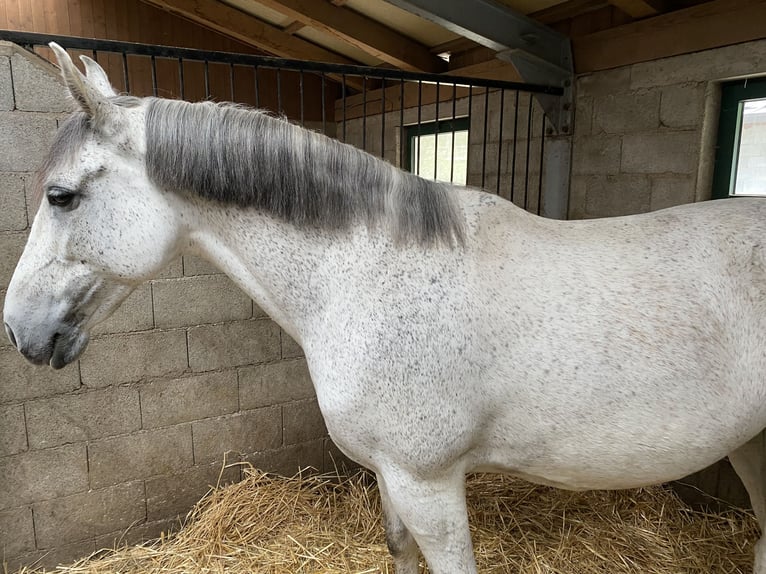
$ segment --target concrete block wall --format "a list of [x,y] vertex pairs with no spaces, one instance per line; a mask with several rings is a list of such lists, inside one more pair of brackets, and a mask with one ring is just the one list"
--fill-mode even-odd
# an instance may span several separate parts
[[578,76],[576,83],[576,100],[569,217],[573,219],[623,215],[649,211],[710,198],[718,110],[719,82],[744,76],[766,74],[766,41],[756,41]]
[[[290,474],[305,466],[330,471],[341,458],[329,442],[301,349],[236,286],[207,262],[190,257],[174,262],[158,279],[137,289],[111,318],[96,329],[91,344],[78,362],[59,371],[29,365],[4,337],[0,338],[0,559],[13,568],[34,563],[50,566],[86,555],[119,539],[131,542],[154,536],[174,526],[213,483],[240,479],[239,466],[222,469],[223,462],[247,461],[264,470]],[[32,174],[69,106],[55,68],[15,46],[0,43],[0,213],[0,305],[36,209],[31,188]]]

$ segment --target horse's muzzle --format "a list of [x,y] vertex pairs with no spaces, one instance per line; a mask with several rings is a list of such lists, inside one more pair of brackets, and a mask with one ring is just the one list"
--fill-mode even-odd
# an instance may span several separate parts
[[55,369],[60,369],[78,358],[87,345],[89,338],[87,333],[76,327],[61,324],[52,329],[52,334],[48,335],[29,333],[25,336],[12,328],[6,321],[4,324],[7,335],[10,341],[21,353],[30,362],[37,365],[49,365]]

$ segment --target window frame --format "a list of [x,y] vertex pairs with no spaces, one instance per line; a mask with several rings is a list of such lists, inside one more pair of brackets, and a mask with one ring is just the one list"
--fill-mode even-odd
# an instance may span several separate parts
[[[414,153],[414,141],[417,137],[436,134],[438,129],[438,135],[448,135],[460,131],[467,131],[470,141],[470,117],[466,116],[462,117],[452,118],[436,121],[425,122],[418,124],[414,124],[405,126],[406,149],[404,169],[412,173],[415,162]],[[422,178],[427,176],[420,175]],[[426,179],[432,179],[430,176]]]
[[721,87],[721,100],[712,189],[712,198],[717,199],[737,197],[731,193],[737,160],[742,121],[742,102],[749,100],[766,98],[766,76],[759,76],[723,83]]

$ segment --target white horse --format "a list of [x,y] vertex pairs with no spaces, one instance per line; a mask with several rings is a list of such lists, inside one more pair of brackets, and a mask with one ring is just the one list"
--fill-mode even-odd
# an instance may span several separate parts
[[[766,520],[766,455],[763,431],[766,423],[766,202],[755,199],[708,202],[642,215],[593,221],[561,222],[536,217],[493,195],[419,179],[351,147],[258,112],[230,106],[117,96],[99,65],[84,57],[87,79],[58,46],[53,45],[69,90],[81,109],[65,122],[41,171],[39,185],[44,198],[6,295],[4,318],[9,339],[32,362],[60,368],[78,358],[94,324],[106,318],[137,285],[153,277],[182,253],[195,253],[217,264],[303,347],[329,433],[342,452],[376,472],[383,501],[387,539],[399,574],[416,574],[418,546],[435,574],[476,571],[466,512],[464,477],[468,471],[501,471],[566,489],[619,489],[678,479],[728,455],[748,490],[761,526]],[[766,574],[766,542],[756,545],[756,573]]]

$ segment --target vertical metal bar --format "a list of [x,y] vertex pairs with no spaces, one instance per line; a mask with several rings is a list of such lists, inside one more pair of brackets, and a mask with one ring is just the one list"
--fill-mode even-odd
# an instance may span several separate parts
[[435,138],[434,143],[434,178],[435,182],[438,178],[437,176],[438,154],[438,146],[439,124],[439,98],[440,84],[437,80],[436,84],[435,105],[435,130],[434,134]]
[[282,101],[281,78],[281,69],[277,67],[276,74],[277,100],[277,110],[280,115],[282,112]]
[[97,51],[98,50],[95,49],[91,50],[91,56],[94,61],[98,62],[98,58]]
[[300,107],[300,125],[304,126],[305,123],[304,118],[304,74],[302,68],[299,72],[299,85]]
[[362,149],[366,151],[366,142],[367,110],[366,112],[367,104],[367,77],[363,75],[363,84],[362,88],[363,104],[362,129]]
[[472,120],[472,115],[473,85],[469,85],[468,104],[468,121],[469,127],[467,140],[468,158],[467,167],[469,172],[470,168],[470,156],[471,158],[470,148],[472,137],[471,138],[473,125]]
[[256,64],[254,67],[254,78],[255,100],[255,104],[256,108],[260,108],[260,102],[259,79],[259,68]]
[[511,179],[511,188],[510,199],[512,203],[514,199],[515,183],[516,160],[517,154],[518,118],[519,96],[519,92],[517,89],[515,93],[514,116],[514,124],[513,139],[512,156]]
[[422,80],[418,80],[418,95],[417,118],[417,128],[416,132],[417,136],[416,157],[415,169],[414,173],[420,175],[421,142],[420,140],[421,132],[422,106]]
[[505,90],[500,88],[500,101],[499,124],[498,147],[497,176],[497,180],[496,191],[497,195],[500,195],[501,178],[501,163],[503,140],[502,136],[503,134],[504,94]]
[[524,210],[528,208],[529,171],[530,155],[531,138],[532,118],[532,95],[530,92],[529,97],[528,113],[527,126],[526,150],[525,167],[525,176],[524,199]]
[[456,117],[456,98],[457,84],[453,84],[452,101],[452,118],[453,126],[451,144],[451,154],[450,177],[450,182],[454,184],[454,175],[455,153],[455,138],[456,134],[454,128],[454,124]]
[[486,172],[486,155],[487,151],[488,129],[488,119],[489,97],[489,89],[485,87],[484,115],[482,157],[482,166],[481,187],[485,188]]
[[382,89],[381,112],[381,158],[385,159],[385,129],[386,107],[386,81],[384,77],[382,80]]
[[204,62],[204,75],[205,95],[205,99],[209,99],[211,94],[210,92],[209,69],[209,63],[206,59]]
[[325,134],[327,133],[326,113],[326,97],[325,93],[326,87],[326,81],[325,74],[321,72],[321,104],[322,108],[321,112],[322,120],[322,133]]
[[406,133],[404,123],[404,110],[405,104],[404,100],[405,96],[405,83],[403,78],[400,81],[400,145],[400,168],[404,169],[406,165],[405,160],[405,151],[408,146],[408,142],[406,140]]
[[156,59],[154,55],[150,57],[151,59],[151,67],[152,87],[152,91],[154,96],[158,95],[157,79],[156,66]]
[[123,52],[122,55],[123,74],[124,78],[124,82],[125,92],[129,93],[130,90],[129,73],[127,58],[127,53]]
[[541,198],[542,198],[543,182],[544,153],[545,147],[546,121],[545,112],[542,113],[541,132],[540,157],[539,168],[538,194],[537,209],[537,214],[540,215],[542,211]]
[[230,101],[236,101],[235,92],[235,71],[234,64],[230,62],[229,68],[230,90]]
[[179,57],[178,59],[179,79],[179,95],[180,99],[185,99],[184,73],[183,59]]
[[342,102],[343,112],[342,116],[343,122],[342,136],[342,140],[345,144],[346,140],[346,134],[347,112],[346,89],[346,75],[342,73]]

